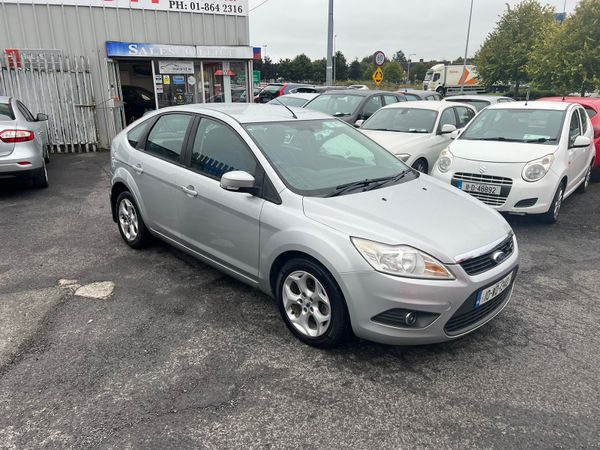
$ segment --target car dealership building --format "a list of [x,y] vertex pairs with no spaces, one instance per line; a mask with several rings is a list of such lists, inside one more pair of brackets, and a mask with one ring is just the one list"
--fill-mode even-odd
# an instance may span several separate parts
[[149,110],[168,106],[207,102],[252,102],[252,73],[253,48],[249,46],[248,0],[3,0],[0,4],[0,52],[1,58],[0,95],[10,95],[21,99],[34,113],[43,112],[49,114],[49,135],[56,151],[82,151],[108,147],[112,138],[125,126]]

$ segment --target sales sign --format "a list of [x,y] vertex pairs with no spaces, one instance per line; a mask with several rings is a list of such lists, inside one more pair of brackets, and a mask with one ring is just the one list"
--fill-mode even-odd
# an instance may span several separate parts
[[144,9],[149,10],[183,12],[214,14],[238,16],[248,16],[248,0],[3,0],[3,3],[36,4],[49,5],[73,6],[132,9]]

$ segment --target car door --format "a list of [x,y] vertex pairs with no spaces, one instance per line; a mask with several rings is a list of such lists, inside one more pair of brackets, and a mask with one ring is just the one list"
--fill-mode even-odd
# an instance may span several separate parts
[[584,148],[577,148],[573,147],[575,139],[582,134],[580,117],[577,108],[573,108],[570,113],[570,117],[568,121],[569,126],[568,131],[568,149],[567,153],[568,157],[568,180],[567,191],[576,186],[580,181],[583,174],[585,157],[588,150]]
[[[588,115],[582,107],[578,107],[577,110],[579,115],[581,127],[581,134],[589,138],[593,142],[593,132],[591,128],[591,124]],[[595,148],[593,144],[588,148],[582,149],[579,160],[580,166],[580,173],[582,177],[586,174],[592,156],[591,152],[595,152]]]
[[149,130],[139,143],[137,151],[131,152],[130,159],[131,172],[140,193],[145,210],[144,220],[151,229],[171,239],[179,240],[181,236],[181,226],[177,202],[181,199],[183,182],[182,178],[186,171],[182,158],[183,150],[186,146],[194,116],[188,113],[180,112],[160,114],[149,126]]
[[252,152],[246,143],[234,129],[227,124],[216,119],[202,116],[191,139],[188,166],[182,181],[187,190],[181,208],[181,215],[183,223],[183,238],[186,245],[206,257],[254,281],[258,276],[260,215],[265,199],[246,193],[239,193],[225,190],[220,187],[221,176],[229,171],[240,170],[248,172],[259,180],[262,176],[262,170]]

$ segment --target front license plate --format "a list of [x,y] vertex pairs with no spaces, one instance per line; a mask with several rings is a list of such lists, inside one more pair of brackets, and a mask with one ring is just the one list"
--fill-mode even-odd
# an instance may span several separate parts
[[458,187],[464,191],[469,192],[476,192],[485,194],[496,195],[500,195],[501,191],[501,186],[497,185],[486,184],[466,182],[464,181],[459,181]]
[[477,296],[476,308],[477,308],[483,305],[496,297],[506,290],[510,286],[513,275],[513,271],[511,273],[493,285],[479,292]]

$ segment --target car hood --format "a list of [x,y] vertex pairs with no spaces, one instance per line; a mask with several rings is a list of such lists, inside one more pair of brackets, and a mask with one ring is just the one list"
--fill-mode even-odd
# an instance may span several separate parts
[[361,132],[375,141],[390,152],[394,154],[409,153],[413,148],[422,146],[431,139],[431,135],[429,134],[394,132],[387,131],[367,130],[360,129]]
[[384,188],[327,198],[305,197],[303,201],[305,216],[349,235],[389,244],[404,244],[412,246],[428,253],[445,263],[450,264],[456,263],[456,257],[491,244],[506,237],[512,229],[501,215],[475,198],[422,173],[417,179]]
[[555,152],[559,146],[555,145],[489,141],[480,141],[459,139],[452,142],[450,146],[450,151],[455,157],[472,160],[488,162],[519,163],[525,163]]

